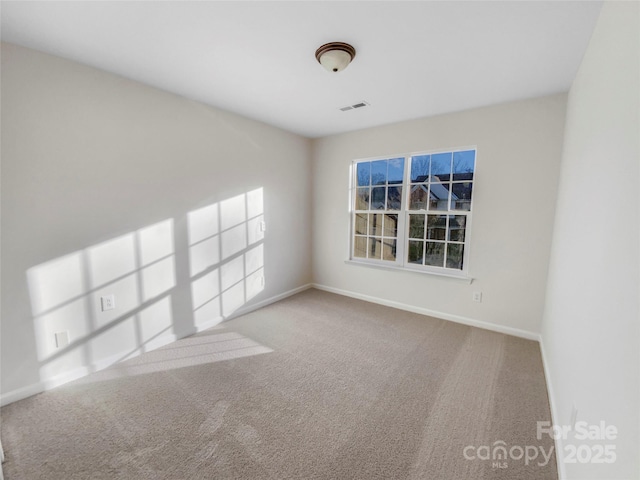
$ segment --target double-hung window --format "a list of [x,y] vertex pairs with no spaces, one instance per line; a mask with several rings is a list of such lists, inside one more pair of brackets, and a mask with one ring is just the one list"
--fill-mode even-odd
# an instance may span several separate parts
[[381,265],[385,265],[429,272],[464,276],[468,271],[469,231],[472,208],[472,195],[476,156],[476,150],[468,148],[441,152],[424,153],[380,159],[353,162],[351,249],[351,260]]

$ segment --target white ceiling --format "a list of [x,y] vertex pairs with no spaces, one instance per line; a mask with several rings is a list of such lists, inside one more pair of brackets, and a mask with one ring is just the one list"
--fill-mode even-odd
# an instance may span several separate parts
[[[2,40],[65,57],[307,136],[315,137],[514,100],[567,91],[575,75],[596,22],[602,2],[530,1],[497,2],[411,1],[327,1],[315,2],[129,1],[94,2],[56,1],[33,2],[1,1]],[[337,74],[328,73],[315,60],[314,53],[318,46],[331,41],[350,42],[357,50],[356,58],[346,70]],[[342,113],[338,108],[365,100],[372,106]]]

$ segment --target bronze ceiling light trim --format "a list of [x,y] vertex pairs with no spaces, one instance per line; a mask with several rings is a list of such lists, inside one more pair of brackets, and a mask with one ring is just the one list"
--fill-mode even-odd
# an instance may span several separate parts
[[319,47],[316,51],[315,56],[318,62],[328,71],[332,73],[337,73],[345,69],[356,56],[356,51],[354,47],[349,44],[342,42],[330,42]]

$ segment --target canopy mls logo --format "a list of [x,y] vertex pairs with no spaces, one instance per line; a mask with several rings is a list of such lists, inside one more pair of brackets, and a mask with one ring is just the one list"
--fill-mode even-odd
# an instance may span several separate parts
[[467,446],[463,449],[463,455],[466,460],[473,460],[492,461],[492,468],[508,468],[508,464],[507,460],[520,461],[524,461],[525,466],[537,460],[537,466],[542,467],[546,466],[549,462],[554,452],[554,446],[550,446],[546,450],[544,446],[538,446],[530,445],[524,446],[514,445],[509,447],[506,442],[499,440],[490,445],[483,445],[476,447],[471,445]]
[[[595,425],[591,425],[583,421],[576,423],[574,428],[568,425],[553,425],[548,421],[538,421],[536,428],[536,438],[540,441],[550,439],[554,441],[561,439],[567,441],[570,432],[574,432],[571,439],[582,443],[563,444],[563,463],[614,463],[616,459],[616,446],[611,442],[617,438],[618,430],[615,426],[607,424],[603,421]],[[551,460],[555,450],[555,446],[533,445],[508,445],[504,440],[498,440],[489,445],[469,445],[463,448],[463,455],[466,460],[490,461],[493,468],[506,469],[509,465],[509,461],[522,461],[526,465],[535,465],[539,467],[545,467]]]

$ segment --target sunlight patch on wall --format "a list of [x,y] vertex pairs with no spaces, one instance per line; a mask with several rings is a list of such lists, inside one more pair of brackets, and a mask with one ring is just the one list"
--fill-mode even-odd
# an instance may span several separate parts
[[190,274],[193,276],[220,262],[219,211],[219,205],[216,203],[206,207],[193,211],[188,214],[188,234],[190,249],[189,261],[190,263]]
[[222,259],[224,260],[236,253],[241,251],[247,247],[247,227],[246,222],[247,218],[246,197],[246,193],[224,201],[220,203],[221,213],[221,227],[222,237],[221,241],[222,247]]
[[158,340],[162,335],[170,331],[172,327],[172,305],[170,296],[165,296],[141,311],[138,314],[142,344],[147,346],[150,351],[156,347],[154,340]]
[[137,263],[135,245],[135,234],[131,233],[86,249],[88,259],[90,266],[88,272],[90,276],[90,288],[98,288],[134,272],[137,267]]
[[221,286],[223,292],[228,290],[237,284],[242,282],[244,278],[244,255],[240,255],[222,264],[220,271],[221,281]]
[[33,315],[40,315],[67,302],[82,296],[85,290],[85,284],[82,252],[75,253],[56,259],[30,270],[28,274]]
[[245,268],[246,300],[249,300],[259,294],[264,288],[264,248],[262,243],[246,251],[245,256]]
[[192,303],[194,311],[194,319],[196,326],[212,319],[217,319],[221,317],[220,301],[219,272],[215,269],[200,277],[193,281],[191,290],[192,294]]
[[[50,378],[71,369],[117,359],[124,352],[142,351],[152,347],[147,344],[172,326],[170,291],[176,285],[173,220],[169,219],[33,267],[27,271],[38,354],[38,359],[41,363],[41,378]],[[101,296],[114,295],[117,307],[112,310],[102,311]],[[56,334],[68,332],[69,345],[57,345]]]
[[188,214],[189,250],[189,262],[192,279],[192,301],[196,325],[216,323],[230,316],[258,294],[264,290],[264,252],[263,248],[264,232],[263,189],[260,188],[193,211]]
[[[41,380],[78,376],[74,372],[99,370],[114,363],[157,348],[176,339],[174,309],[179,303],[171,296],[177,284],[176,253],[176,237],[173,219],[167,219],[30,268],[27,272]],[[265,235],[263,189],[259,188],[187,213],[188,266],[194,327],[199,330],[212,326],[235,313],[264,290],[264,239]],[[115,309],[104,308],[101,297],[111,297],[115,299]],[[187,310],[181,324],[188,329],[190,320]],[[215,352],[221,359],[231,354]]]

